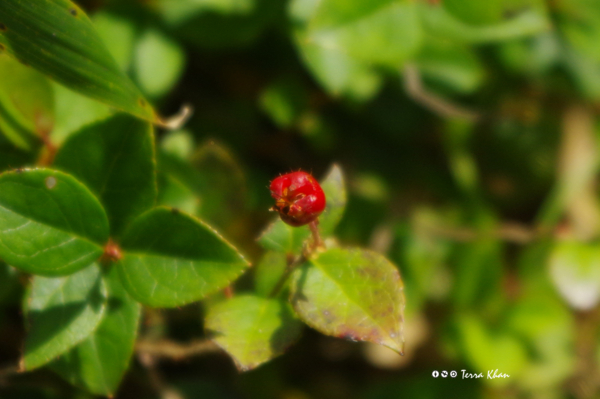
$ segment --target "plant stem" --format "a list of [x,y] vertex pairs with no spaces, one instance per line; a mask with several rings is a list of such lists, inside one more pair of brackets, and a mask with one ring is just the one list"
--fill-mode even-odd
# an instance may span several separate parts
[[321,238],[320,235],[318,227],[318,219],[315,220],[309,223],[309,228],[312,234],[313,240],[313,242],[311,248],[311,252],[315,250],[316,248],[320,247],[324,247],[324,243]]
[[287,266],[285,271],[271,292],[269,297],[276,297],[279,293],[287,281],[289,277],[298,265],[304,263],[317,248],[324,248],[325,244],[321,238],[318,227],[318,219],[313,221],[308,225],[312,235],[312,243],[306,246],[301,255],[288,260]]

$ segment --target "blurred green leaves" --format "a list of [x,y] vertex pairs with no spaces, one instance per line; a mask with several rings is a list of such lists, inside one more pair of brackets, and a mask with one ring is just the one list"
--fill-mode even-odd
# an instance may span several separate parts
[[0,129],[12,143],[22,149],[30,150],[41,141],[42,137],[47,136],[53,128],[54,122],[54,100],[52,87],[48,80],[38,72],[30,68],[25,67],[15,60],[5,55],[0,55],[0,76],[10,77],[1,80],[0,87]]

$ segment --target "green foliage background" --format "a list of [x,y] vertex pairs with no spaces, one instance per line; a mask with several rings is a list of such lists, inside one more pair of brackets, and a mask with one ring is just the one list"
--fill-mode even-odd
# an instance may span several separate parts
[[[303,238],[276,228],[258,238],[272,219],[268,182],[276,175],[301,168],[323,178],[334,162],[344,170],[348,195],[346,209],[334,232],[341,246],[364,246],[386,255],[400,269],[406,291],[406,355],[402,357],[384,347],[329,338],[309,329],[287,353],[251,371],[239,375],[231,359],[217,350],[175,361],[151,356],[139,346],[116,396],[120,398],[199,398],[401,398],[491,397],[586,398],[600,394],[600,312],[600,216],[597,187],[599,151],[600,51],[600,2],[589,0],[81,0],[79,4],[113,58],[97,49],[96,63],[69,82],[53,64],[31,64],[54,81],[0,53],[0,171],[48,164],[55,148],[60,149],[52,167],[74,174],[87,188],[58,171],[31,177],[32,186],[51,176],[82,195],[82,207],[97,220],[95,231],[84,231],[81,243],[95,260],[105,237],[121,237],[126,247],[142,251],[147,240],[135,231],[143,224],[161,227],[161,220],[186,224],[188,219],[159,208],[125,231],[126,217],[151,208],[145,193],[158,193],[158,203],[196,215],[214,226],[255,265],[235,285],[236,292],[254,286],[266,298],[283,261],[275,251],[284,241],[297,251]],[[53,363],[52,368],[17,375],[10,370],[20,357],[25,335],[22,304],[29,278],[0,261],[0,398],[93,398],[65,381],[81,385],[68,371],[78,355],[73,352]],[[82,313],[99,333],[97,338],[110,341],[122,324],[99,316],[119,302],[134,321],[140,313],[112,274],[102,283],[86,286],[99,273],[96,265],[63,279],[76,288],[65,304],[93,294],[105,302]],[[206,309],[222,295],[217,293],[203,302],[172,309],[144,308],[139,338],[188,342],[203,338]],[[119,166],[135,173],[157,173],[158,183],[140,181],[138,196],[117,201],[104,188],[121,186],[128,176],[102,176],[107,167],[96,155],[120,151]],[[117,108],[160,125],[162,116],[175,114],[184,102],[192,105],[196,112],[182,130],[157,129],[155,144],[144,124],[125,116],[107,119]],[[57,49],[57,66],[71,55],[57,41],[33,43],[36,50]],[[97,153],[87,154],[73,134],[78,131],[96,142]],[[286,310],[255,296],[252,306],[276,313]],[[128,366],[105,360],[112,381]],[[41,258],[32,271],[50,276],[56,271]],[[458,370],[458,378],[433,378],[433,370]],[[94,89],[80,82],[100,76],[107,85]],[[130,143],[114,132],[122,128],[139,135]],[[20,59],[23,55],[1,38],[0,48]],[[124,258],[118,271],[125,275],[135,260]],[[487,373],[496,369],[510,378],[487,379]],[[108,215],[100,214],[93,194],[102,200]],[[237,257],[228,279],[244,267]],[[123,92],[110,91],[110,82],[122,82]],[[156,164],[141,161],[156,149]],[[484,378],[462,379],[461,369]],[[92,351],[94,341],[87,341],[77,350]],[[208,227],[197,225],[198,234],[209,234]],[[11,196],[0,191],[0,206]],[[30,311],[35,312],[38,298],[34,295]],[[122,337],[125,349],[134,337]],[[337,221],[321,226],[331,231]],[[223,319],[210,319],[216,329]],[[52,347],[40,357],[55,355]]]

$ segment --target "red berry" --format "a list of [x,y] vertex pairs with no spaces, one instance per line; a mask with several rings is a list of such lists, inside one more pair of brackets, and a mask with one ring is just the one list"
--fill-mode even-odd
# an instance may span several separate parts
[[306,172],[300,171],[283,175],[276,178],[271,182],[270,189],[272,197],[276,200],[276,205],[271,209],[279,212],[281,219],[286,223],[293,226],[300,226],[305,225],[317,219],[325,208],[326,204],[325,194],[316,179]]

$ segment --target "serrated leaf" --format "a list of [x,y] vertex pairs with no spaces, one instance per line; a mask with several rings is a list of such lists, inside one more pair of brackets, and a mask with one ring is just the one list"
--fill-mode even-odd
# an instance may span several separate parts
[[0,80],[0,129],[14,144],[23,149],[30,150],[35,144],[40,142],[40,137],[49,134],[53,127],[54,121],[54,96],[53,89],[49,82],[42,74],[31,68],[23,65],[7,55],[0,55],[0,76],[9,77]]
[[98,197],[106,209],[112,236],[119,236],[127,225],[142,213],[154,206],[157,197],[155,155],[153,131],[152,125],[126,114],[120,114],[105,120],[85,127],[67,140],[58,153],[55,160],[55,167],[70,173],[88,186]]
[[357,341],[368,341],[389,347],[397,352],[402,353],[404,348],[403,324],[405,303],[403,283],[396,267],[380,254],[360,249],[330,249],[311,259],[293,272],[290,288],[290,298],[296,312],[306,324],[327,335]]
[[87,188],[73,177],[62,172],[45,169],[8,172],[0,175],[0,257],[13,266],[30,273],[51,276],[66,275],[88,266],[103,253],[103,245],[108,239],[109,234],[108,221],[104,210],[98,201]]
[[[334,165],[322,182],[321,185],[326,197],[326,207],[323,213],[319,218],[319,227],[321,236],[326,237],[332,234],[335,228],[342,218],[346,203],[346,193],[343,176],[340,166]],[[286,224],[278,218],[258,239],[259,243],[265,248],[270,250],[296,254],[302,249],[302,244],[310,236],[310,232],[307,226],[293,227]]]
[[78,92],[149,121],[156,122],[157,118],[154,111],[131,81],[120,69],[106,48],[84,11],[69,0],[25,0],[23,1],[1,1],[0,6],[0,49],[22,62],[32,66],[56,81]]
[[227,286],[241,274],[248,264],[241,254],[214,230],[202,221],[173,209],[159,207],[144,214],[134,221],[124,234],[122,242],[123,256],[118,265],[124,286],[133,297],[145,304],[157,307],[175,307],[196,301]]
[[33,280],[25,307],[27,318],[28,333],[25,342],[23,365],[27,371],[44,365],[73,347],[88,337],[96,328],[99,324],[105,311],[107,292],[98,264],[91,266],[69,276],[60,278],[49,278],[36,276]]
[[205,322],[205,327],[208,333],[214,336],[213,340],[232,356],[239,370],[244,371],[251,370],[281,354],[300,336],[302,324],[295,318],[288,304],[278,299],[271,299],[248,295],[242,295],[220,303],[209,309]]
[[129,365],[130,359],[133,352],[141,311],[140,305],[130,297],[122,285],[117,269],[113,267],[105,277],[105,282],[108,289],[108,299],[106,312],[99,326],[89,337],[51,364],[51,368],[68,381],[74,385],[82,387],[92,393],[99,395],[112,396],[118,387],[121,380]]
[[308,27],[308,40],[324,48],[337,50],[357,59],[370,63],[384,65],[396,68],[416,53],[421,43],[421,26],[417,4],[411,1],[397,0],[359,0],[352,2],[346,2],[338,0],[323,0],[319,4]]

